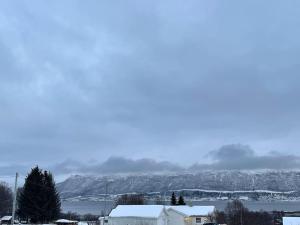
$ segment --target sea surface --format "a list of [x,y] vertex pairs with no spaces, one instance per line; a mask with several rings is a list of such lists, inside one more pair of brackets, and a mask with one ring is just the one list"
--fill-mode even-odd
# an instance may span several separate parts
[[[74,212],[80,214],[90,214],[99,215],[106,210],[106,211],[110,211],[114,206],[114,202],[110,201],[105,202],[103,201],[76,201],[72,202],[68,201],[62,201],[62,208],[63,212]],[[300,211],[300,201],[243,201],[243,204],[249,209],[255,211],[263,210],[266,211],[271,211],[275,210],[280,211]],[[219,210],[224,210],[228,201],[222,201],[219,200],[215,201],[194,201],[188,204],[197,205],[211,205],[215,206]]]

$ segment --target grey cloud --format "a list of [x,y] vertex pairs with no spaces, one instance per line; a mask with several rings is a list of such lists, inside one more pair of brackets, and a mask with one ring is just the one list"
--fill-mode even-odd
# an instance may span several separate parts
[[250,158],[254,157],[255,153],[254,152],[250,147],[246,145],[237,144],[233,144],[231,145],[227,145],[223,146],[219,149],[214,151],[211,151],[209,155],[214,159],[218,161],[223,161],[227,160],[228,161],[235,160],[237,159],[238,160],[242,158]]
[[17,164],[14,164],[10,165],[6,165],[0,166],[0,178],[1,176],[4,177],[8,176],[10,177],[14,177],[15,173],[19,172],[17,173],[24,175],[28,173],[30,169],[30,166]]
[[181,167],[178,166],[169,162],[158,162],[152,159],[142,159],[138,160],[126,159],[118,157],[111,157],[100,166],[98,167],[99,171],[115,173],[113,172],[152,172],[177,171],[181,170]]
[[286,154],[274,151],[261,155],[257,155],[253,149],[249,145],[235,144],[223,146],[216,150],[210,151],[207,155],[211,162],[212,163],[197,163],[193,165],[184,167],[167,161],[162,162],[151,159],[140,159],[136,160],[120,157],[112,157],[102,163],[92,162],[83,164],[79,162],[70,160],[57,165],[53,167],[53,170],[59,174],[62,173],[76,173],[99,174],[97,175],[105,174],[128,173],[140,173],[147,172],[145,173],[166,172],[196,172],[202,170],[253,170],[270,169],[279,170],[300,169],[300,155]]
[[287,154],[276,152],[270,152],[264,155],[257,155],[250,147],[246,145],[236,144],[223,146],[217,150],[210,152],[209,156],[213,159],[213,163],[204,165],[202,164],[197,164],[191,167],[192,170],[205,169],[238,170],[246,170],[269,169],[274,169],[278,170],[285,169],[300,169],[300,155]]
[[[300,155],[285,154],[273,151],[263,155],[257,155],[253,149],[247,145],[237,144],[233,144],[223,146],[216,150],[211,151],[206,155],[210,162],[211,163],[198,163],[186,166],[166,161],[158,161],[154,159],[145,158],[139,159],[133,159],[121,157],[111,157],[103,162],[99,162],[98,160],[92,160],[84,162],[76,160],[67,160],[47,166],[41,168],[51,171],[60,181],[72,174],[100,175],[135,174],[141,174],[145,173],[149,174],[158,173],[194,173],[199,171],[208,170],[260,170],[264,169],[271,170],[300,170]],[[16,165],[4,166],[0,166],[0,178],[6,180],[7,177],[13,178],[14,172],[19,172],[22,177],[26,176],[32,166],[14,164]]]
[[144,173],[167,172],[178,172],[184,169],[178,165],[165,161],[161,162],[151,159],[140,159],[136,160],[120,157],[111,157],[102,163],[93,162],[81,163],[77,161],[69,160],[65,161],[50,168],[54,173],[63,174],[79,173],[84,174],[96,174],[101,175],[105,174],[128,173]]
[[52,1],[44,5],[38,1],[15,3],[8,1],[0,2],[0,70],[0,150],[2,154],[1,161],[6,162],[40,164],[48,165],[71,157],[78,161],[87,161],[91,158],[106,158],[117,155],[127,158],[150,158],[188,164],[202,158],[213,148],[228,143],[250,143],[257,150],[254,154],[265,149],[285,149],[293,155],[300,146],[298,140],[300,124],[298,118],[300,108],[297,101],[300,97],[299,84],[299,66],[300,34],[298,30],[299,16],[299,1],[292,1],[288,4],[281,1],[235,1],[226,2],[220,1],[192,1],[187,3],[182,1],[126,1],[110,2]]

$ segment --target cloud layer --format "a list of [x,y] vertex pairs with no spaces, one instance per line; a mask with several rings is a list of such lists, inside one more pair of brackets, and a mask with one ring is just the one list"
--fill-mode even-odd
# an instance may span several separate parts
[[[196,161],[203,164],[209,151],[230,143],[248,143],[256,150],[240,156],[242,161],[254,164],[248,168],[262,167],[262,163],[256,164],[262,154],[268,162],[278,158],[267,153],[273,149],[287,155],[286,159],[299,151],[300,115],[299,63],[300,51],[300,2],[296,0],[286,1],[237,0],[227,1],[220,0],[200,1],[102,1],[56,0],[43,3],[37,0],[28,2],[0,1],[0,10],[0,165],[4,166],[37,164],[49,167],[70,158],[86,165],[90,158],[102,162],[113,156],[128,158],[152,158],[158,161],[169,161],[187,166]],[[221,152],[215,154],[216,168],[239,167],[238,163],[232,166]]]
[[101,174],[132,173],[145,173],[168,172],[179,172],[184,169],[178,165],[169,162],[163,161],[165,162],[161,162],[151,159],[140,159],[136,160],[120,157],[111,157],[103,163],[85,163],[85,164],[75,161],[65,161],[52,167],[50,169],[59,174],[62,173],[67,173],[94,174],[103,175]]
[[[205,159],[211,163],[196,163],[192,165],[184,166],[166,161],[158,161],[154,159],[142,158],[144,159],[133,159],[121,157],[111,157],[102,163],[95,161],[84,162],[73,160],[67,160],[43,168],[52,172],[58,182],[63,180],[72,175],[78,174],[85,175],[95,175],[97,176],[112,175],[145,174],[184,173],[195,173],[207,170],[246,170],[250,171],[265,170],[300,170],[300,155],[285,154],[273,152],[263,155],[258,155],[248,145],[234,144],[223,146],[216,150],[210,151],[207,155]],[[0,167],[0,179],[12,184],[13,184],[14,179],[13,175],[17,170],[23,179],[33,166],[17,165],[12,165],[10,166],[4,166]],[[24,181],[21,178],[21,183]]]
[[213,159],[213,163],[205,165],[206,164],[197,164],[191,167],[192,170],[204,169],[231,170],[247,170],[270,169],[274,169],[278,170],[283,169],[300,169],[300,155],[285,154],[277,152],[271,152],[267,154],[263,155],[257,155],[253,149],[246,145],[234,144],[230,145],[223,146],[217,150],[209,153],[209,156]]
[[73,173],[102,174],[133,173],[146,173],[169,172],[173,172],[177,173],[184,172],[195,172],[203,170],[255,170],[268,169],[281,170],[300,169],[300,155],[284,154],[273,152],[263,155],[257,155],[253,149],[246,145],[236,144],[232,144],[223,146],[216,150],[209,152],[207,159],[212,163],[197,163],[191,166],[185,167],[169,162],[161,162],[150,159],[140,159],[136,160],[119,157],[112,157],[103,163],[81,164],[78,162],[67,161],[53,167],[54,171],[58,173],[64,172]]

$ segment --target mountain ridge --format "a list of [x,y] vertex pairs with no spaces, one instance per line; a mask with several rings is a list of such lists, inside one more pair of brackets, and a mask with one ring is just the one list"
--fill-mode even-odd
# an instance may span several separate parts
[[[78,175],[72,176],[62,182],[57,184],[58,189],[63,199],[82,197],[97,197],[101,198],[106,192],[110,195],[118,195],[128,193],[141,193],[151,197],[161,196],[171,191],[175,191],[179,193],[184,193],[187,197],[196,198],[217,197],[216,192],[225,194],[230,197],[229,192],[242,195],[253,197],[253,193],[259,195],[263,192],[268,195],[280,194],[286,197],[300,197],[300,171],[293,170],[277,171],[227,171],[205,171],[192,173],[188,172],[184,173],[152,174],[102,175],[104,176]],[[154,195],[150,193],[156,193]]]

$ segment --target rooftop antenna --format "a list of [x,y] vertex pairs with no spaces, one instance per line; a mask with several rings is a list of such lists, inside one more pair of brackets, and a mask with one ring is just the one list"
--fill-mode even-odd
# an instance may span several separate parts
[[16,173],[15,180],[14,194],[13,199],[13,205],[12,214],[11,225],[14,225],[15,217],[16,206],[17,192],[17,185],[18,177],[18,173]]

